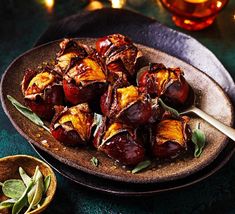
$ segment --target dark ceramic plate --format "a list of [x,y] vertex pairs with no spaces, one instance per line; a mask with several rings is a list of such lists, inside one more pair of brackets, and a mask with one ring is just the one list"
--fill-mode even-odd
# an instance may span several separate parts
[[[34,68],[41,63],[54,58],[56,52],[59,51],[58,40],[38,47],[27,52],[15,60],[6,71],[2,79],[1,89],[2,95],[2,101],[3,107],[8,116],[15,127],[28,141],[67,165],[71,166],[87,173],[114,180],[132,183],[158,183],[177,179],[185,177],[200,170],[212,162],[219,154],[227,144],[227,137],[225,136],[202,120],[194,117],[191,121],[192,128],[199,120],[202,129],[205,133],[207,138],[207,144],[200,158],[193,158],[193,154],[189,153],[174,161],[170,162],[164,162],[158,165],[152,170],[147,170],[138,174],[132,174],[120,167],[113,167],[113,161],[102,154],[92,149],[88,150],[83,148],[68,148],[63,146],[51,136],[48,132],[40,130],[40,128],[32,123],[18,112],[10,103],[6,97],[8,93],[23,104],[23,97],[20,91],[20,85],[25,69],[29,67]],[[162,62],[167,66],[180,67],[184,70],[186,79],[195,90],[200,97],[200,108],[226,124],[231,126],[233,122],[233,108],[228,98],[221,88],[210,78],[205,74],[194,67],[178,59],[163,52],[141,45],[137,45],[139,49],[144,53],[145,61],[158,62]],[[100,166],[96,167],[91,164],[90,159],[95,155],[100,161]],[[94,39],[80,39],[81,42],[90,45],[94,45]],[[40,142],[47,140],[49,146],[46,146]],[[19,87],[12,87],[12,85],[17,86]]]
[[102,192],[108,194],[114,194],[120,196],[127,196],[131,197],[136,196],[149,196],[159,194],[165,192],[172,191],[188,187],[196,183],[201,181],[210,176],[216,172],[224,166],[230,159],[233,155],[235,151],[234,143],[230,142],[226,147],[212,163],[200,171],[181,179],[159,183],[141,184],[135,184],[115,181],[109,180],[103,178],[88,174],[62,163],[47,153],[37,148],[31,144],[35,151],[58,172],[62,175],[74,182],[85,187],[93,190]]

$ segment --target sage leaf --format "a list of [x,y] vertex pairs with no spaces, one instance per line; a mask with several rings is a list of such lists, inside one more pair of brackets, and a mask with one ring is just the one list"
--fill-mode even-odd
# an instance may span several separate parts
[[92,157],[90,161],[91,161],[91,162],[94,166],[98,167],[99,163],[99,161],[96,157]]
[[21,177],[21,178],[26,186],[26,187],[30,184],[31,180],[31,179],[23,169],[22,167],[19,167],[19,173]]
[[[45,192],[44,191],[44,187],[43,176],[40,170],[39,169],[38,165],[35,170],[35,172],[32,179],[35,184],[29,192],[28,195],[28,200],[29,204],[31,204],[33,200],[33,204],[32,204],[34,207],[36,203],[36,205],[40,202],[42,195],[41,193]],[[37,196],[35,199],[35,195],[37,192]],[[37,185],[38,181],[39,183],[39,187]],[[40,190],[36,189],[39,188],[40,188]],[[37,201],[38,199],[39,201],[39,202]]]
[[44,195],[46,193],[50,185],[51,181],[51,176],[49,175],[45,177],[44,182]]
[[174,116],[178,118],[179,116],[180,118],[180,116],[179,112],[175,109],[167,105],[163,102],[161,98],[159,98],[158,101],[162,108],[167,111],[174,115]]
[[12,210],[12,214],[17,214],[21,211],[23,207],[27,205],[27,195],[28,193],[31,189],[34,184],[34,183],[32,180],[31,182],[27,188],[25,190],[21,197],[22,198],[19,198],[13,206]]
[[28,193],[27,195],[28,199],[28,203],[30,204],[33,200],[35,192],[36,192],[36,184],[34,184],[31,189]]
[[37,206],[40,202],[42,198],[44,190],[44,187],[43,178],[41,175],[36,182],[34,194],[29,206],[26,212],[25,213],[25,214],[29,212],[30,212],[30,211],[33,207],[37,207]]
[[41,117],[39,117],[33,112],[31,110],[20,103],[11,96],[9,95],[7,95],[7,97],[12,104],[13,105],[14,105],[16,109],[31,121],[37,125],[42,127],[49,132],[50,132],[49,128],[45,126],[44,122],[39,118]]
[[141,162],[131,171],[133,175],[134,174],[141,171],[146,168],[150,166],[151,165],[151,161],[147,160],[146,160],[142,162]]
[[9,179],[11,180],[7,180],[3,183],[2,190],[5,196],[10,197],[8,198],[17,199],[15,200],[19,199],[24,192],[26,188],[22,180],[16,179]]
[[202,154],[204,146],[205,146],[206,138],[204,133],[199,127],[195,129],[192,134],[192,138],[191,139],[195,146],[194,155],[194,157],[198,158]]
[[36,179],[40,177],[41,175],[40,171],[39,173],[40,169],[39,171],[39,166],[36,166],[36,168],[34,174],[32,178],[35,183]]
[[0,210],[8,208],[11,208],[14,204],[16,201],[15,199],[8,199],[6,200],[1,202],[0,205]]

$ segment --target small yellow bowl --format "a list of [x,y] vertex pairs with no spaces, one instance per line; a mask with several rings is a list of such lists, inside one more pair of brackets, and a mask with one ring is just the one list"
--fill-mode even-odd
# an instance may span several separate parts
[[[57,183],[56,177],[53,171],[49,165],[38,159],[34,157],[25,155],[16,155],[14,156],[8,156],[0,159],[0,182],[3,182],[9,179],[20,179],[19,171],[19,167],[22,167],[26,172],[29,176],[33,176],[33,175],[37,165],[44,176],[44,177],[49,175],[51,176],[51,180],[50,185],[46,194],[46,196],[45,200],[42,205],[38,208],[29,212],[29,214],[38,214],[43,212],[48,206],[52,200],[56,191]],[[5,199],[0,190],[0,201],[1,201]],[[6,213],[8,213],[7,210]]]

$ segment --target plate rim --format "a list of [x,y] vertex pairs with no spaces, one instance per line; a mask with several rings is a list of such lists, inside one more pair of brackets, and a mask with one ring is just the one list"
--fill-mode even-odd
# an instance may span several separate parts
[[[159,190],[159,189],[150,190],[144,191],[130,191],[126,192],[115,190],[111,190],[100,187],[95,187],[86,183],[78,181],[74,179],[70,176],[56,167],[51,163],[40,153],[40,149],[35,147],[34,145],[29,143],[36,153],[58,173],[71,181],[85,188],[87,188],[93,191],[101,192],[105,194],[116,195],[123,197],[147,197],[155,195],[158,195],[167,192],[171,192],[176,191],[181,189],[185,189],[203,181],[209,177],[216,174],[217,173],[228,163],[234,154],[235,152],[235,145],[232,143],[233,148],[230,151],[229,155],[225,155],[227,156],[217,165],[214,168],[204,175],[198,178],[191,180],[193,181],[186,182],[186,184],[177,185],[173,187],[164,188]],[[63,165],[67,165],[63,163],[51,156],[51,158],[55,159],[56,162],[58,162]],[[124,185],[128,185],[128,183],[124,183]],[[210,165],[214,163],[215,159]],[[195,173],[201,173],[199,172],[201,171],[197,172]],[[108,179],[103,179],[106,180]],[[114,181],[117,182],[119,181]]]
[[[6,77],[8,72],[14,63],[19,60],[26,55],[32,52],[36,49],[42,48],[42,47],[57,43],[63,40],[64,39],[57,39],[59,40],[51,41],[49,42],[33,48],[23,53],[13,60],[4,72],[1,78],[0,89],[0,96],[3,109],[9,119],[14,127],[20,135],[24,137],[30,144],[35,144],[35,146],[45,151],[45,148],[37,143],[32,143],[35,141],[29,137],[15,122],[7,108],[4,99],[3,90],[3,83]],[[188,63],[174,56],[170,55],[174,60],[175,59],[179,60],[197,70],[208,78],[215,84],[226,99],[230,105],[231,117],[230,127],[231,126],[232,126],[234,122],[234,108],[230,98],[228,95],[217,82],[208,75],[199,69]],[[92,175],[108,179],[110,178],[110,179],[118,181],[124,181],[119,177],[115,175],[109,175],[107,178],[107,174],[105,174],[101,172],[94,172],[94,170],[88,169],[86,167],[82,166],[76,167],[74,163],[70,163],[70,165],[78,170],[81,170]],[[141,180],[131,181],[128,178],[125,182],[128,183],[160,183],[165,181],[148,180],[144,179],[142,182]],[[203,167],[199,167],[198,169],[191,173],[189,174],[194,174],[194,173],[199,171],[211,163],[221,152],[225,147],[227,145],[225,145],[221,151],[208,163],[206,163]],[[146,47],[151,50],[158,51],[168,55],[166,52],[144,45],[140,44]],[[84,38],[71,38],[73,39],[80,40],[84,40],[95,39],[97,38],[82,37]],[[61,156],[59,161],[63,162],[63,163],[68,165],[66,159],[62,157],[61,159]],[[46,152],[55,158],[56,155],[51,151],[47,150]],[[173,179],[173,180],[177,180],[187,176],[184,172],[185,175]],[[228,137],[225,137],[224,144],[228,143]],[[62,159],[65,161],[61,161]]]

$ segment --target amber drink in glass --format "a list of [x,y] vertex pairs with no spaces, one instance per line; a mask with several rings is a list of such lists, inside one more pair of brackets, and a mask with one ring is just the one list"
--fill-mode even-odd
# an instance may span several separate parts
[[161,0],[162,4],[173,14],[172,20],[173,18],[174,23],[178,26],[188,30],[200,30],[205,28],[211,25],[214,21],[217,15],[226,4],[227,4],[228,0]]

